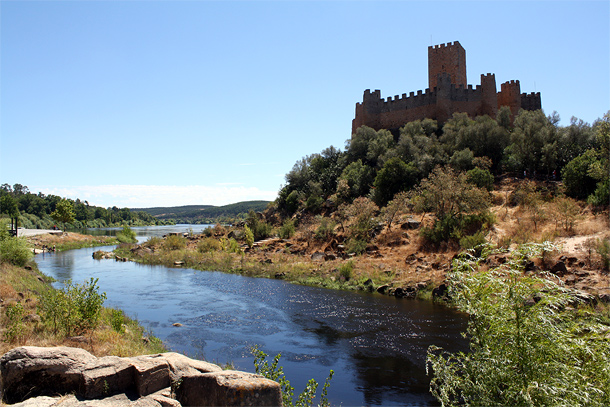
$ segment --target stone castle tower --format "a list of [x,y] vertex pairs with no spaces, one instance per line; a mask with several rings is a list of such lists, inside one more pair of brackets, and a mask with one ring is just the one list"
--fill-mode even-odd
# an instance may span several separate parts
[[481,75],[481,83],[475,87],[467,84],[466,67],[466,52],[459,42],[455,42],[428,47],[428,66],[429,88],[424,91],[413,92],[383,99],[379,90],[373,92],[369,89],[365,90],[362,103],[357,103],[355,117],[352,123],[352,135],[359,126],[365,125],[378,130],[383,128],[396,131],[407,122],[429,118],[444,124],[456,112],[464,112],[471,116],[488,115],[494,118],[500,106],[509,106],[514,118],[520,109],[536,110],[541,108],[540,93],[521,94],[519,80],[513,80],[501,84],[501,90],[497,93],[495,74]]

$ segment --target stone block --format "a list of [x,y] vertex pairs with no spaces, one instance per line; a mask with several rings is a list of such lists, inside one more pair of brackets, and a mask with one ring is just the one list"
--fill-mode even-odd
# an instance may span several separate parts
[[282,406],[282,397],[280,387],[278,383],[254,374],[235,371],[224,371],[185,377],[176,390],[176,398],[183,406]]

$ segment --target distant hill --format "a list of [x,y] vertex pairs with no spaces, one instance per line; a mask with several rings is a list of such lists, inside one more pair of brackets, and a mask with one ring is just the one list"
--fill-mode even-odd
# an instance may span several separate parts
[[243,214],[247,214],[250,210],[254,210],[255,212],[262,211],[267,207],[269,201],[246,201],[222,206],[202,205],[191,205],[172,207],[134,208],[130,210],[135,212],[140,211],[145,212],[159,219],[167,220],[171,219],[179,223],[211,223],[219,220],[236,218]]

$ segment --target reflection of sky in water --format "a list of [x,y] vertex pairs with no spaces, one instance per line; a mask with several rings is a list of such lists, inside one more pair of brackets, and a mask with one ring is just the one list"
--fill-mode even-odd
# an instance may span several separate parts
[[[79,283],[92,277],[99,278],[99,287],[108,294],[107,306],[119,307],[138,319],[173,350],[219,363],[233,362],[238,370],[254,371],[253,360],[249,352],[251,346],[258,345],[271,356],[282,353],[281,363],[296,393],[301,392],[308,379],[313,377],[322,385],[330,368],[336,371],[328,396],[333,404],[352,405],[426,405],[431,402],[424,364],[427,347],[434,344],[451,349],[465,345],[458,332],[465,328],[465,319],[441,306],[422,301],[402,300],[365,293],[337,291],[292,285],[278,280],[257,279],[221,273],[147,266],[109,260],[97,261],[92,259],[94,248],[36,257],[41,271],[60,280],[70,278]],[[178,321],[183,327],[171,326]]]

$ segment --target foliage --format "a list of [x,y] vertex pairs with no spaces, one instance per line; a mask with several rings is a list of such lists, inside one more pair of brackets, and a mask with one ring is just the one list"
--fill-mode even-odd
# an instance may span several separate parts
[[554,203],[555,209],[556,218],[562,226],[566,232],[572,232],[576,221],[581,213],[581,209],[578,205],[576,201],[570,198],[566,197],[561,197],[556,199]]
[[361,238],[353,237],[347,241],[346,245],[346,249],[347,253],[350,253],[361,254],[365,251],[368,244],[368,240],[365,240]]
[[254,241],[262,240],[270,236],[272,228],[268,223],[263,220],[259,219],[259,216],[255,212],[251,210],[248,214],[246,221],[247,225],[253,233],[254,237]]
[[458,309],[470,315],[467,336],[470,340],[470,352],[450,353],[433,346],[428,349],[427,370],[433,375],[430,387],[432,394],[444,405],[577,405],[604,406],[610,403],[610,372],[607,368],[610,358],[610,344],[604,337],[608,328],[582,309],[569,306],[581,302],[578,294],[556,283],[553,275],[544,272],[534,275],[525,275],[524,268],[529,259],[553,248],[548,244],[532,244],[522,246],[511,255],[505,264],[487,270],[479,266],[492,251],[486,247],[481,258],[466,252],[456,259],[449,275],[449,298]]
[[13,304],[8,304],[5,311],[7,320],[7,322],[5,325],[4,337],[7,342],[12,342],[20,338],[23,334],[25,327],[23,322],[23,318],[25,315],[25,311],[21,303],[15,303]]
[[334,233],[335,224],[330,218],[322,216],[318,216],[317,219],[319,223],[317,228],[315,232],[315,238],[319,240],[328,240]]
[[170,235],[165,238],[164,244],[164,248],[171,251],[173,250],[177,250],[184,249],[186,246],[186,240],[184,237],[177,235]]
[[343,277],[348,282],[353,275],[354,265],[353,259],[339,266],[338,270],[341,277]]
[[468,183],[466,173],[457,173],[449,167],[436,167],[428,177],[421,182],[417,189],[418,194],[415,198],[416,208],[421,211],[431,211],[435,214],[437,219],[442,219],[447,215],[455,218],[458,214],[483,211],[489,207],[489,196],[487,192]]
[[198,251],[202,253],[217,251],[221,249],[221,245],[220,241],[216,239],[211,237],[207,237],[200,241],[197,246]]
[[220,241],[221,249],[226,252],[229,253],[235,253],[240,254],[243,252],[242,251],[238,243],[234,238],[230,238],[228,239],[223,237]]
[[418,180],[418,170],[413,163],[407,164],[397,157],[394,157],[386,161],[382,169],[378,172],[373,184],[375,188],[374,197],[375,203],[380,207],[384,206],[399,192],[408,190],[414,187]]
[[382,209],[381,214],[382,218],[386,223],[388,229],[390,229],[393,222],[396,217],[401,214],[406,212],[411,202],[410,196],[407,191],[403,191],[396,194],[392,200]]
[[124,312],[119,309],[110,308],[110,324],[114,331],[122,334],[125,330],[125,326],[124,326],[126,321]]
[[[294,388],[284,374],[283,367],[279,365],[281,354],[277,354],[270,365],[267,359],[268,355],[261,350],[258,346],[251,347],[251,352],[254,357],[254,364],[256,373],[261,375],[266,378],[278,382],[281,388],[283,403],[284,406],[290,406],[301,407],[312,406],[317,393],[318,384],[315,379],[310,379],[307,384],[304,390],[297,398],[296,402],[294,402]],[[330,370],[329,375],[326,380],[323,387],[320,398],[319,406],[331,406],[327,398],[327,394],[330,383],[334,374],[334,370]]]
[[121,232],[117,233],[116,238],[122,243],[135,243],[137,242],[136,233],[127,225],[123,225],[123,228]]
[[460,242],[460,247],[470,248],[476,246],[476,242],[483,243],[484,241],[485,232],[490,229],[495,221],[493,215],[486,213],[465,215],[461,214],[455,216],[445,215],[439,219],[436,219],[432,227],[425,227],[421,229],[421,236],[429,242],[435,245],[452,240]]
[[474,168],[466,172],[467,177],[467,181],[478,188],[483,189],[490,191],[493,189],[494,177],[489,170],[478,168]]
[[339,207],[339,212],[342,217],[350,220],[348,235],[353,239],[368,242],[371,236],[371,233],[376,225],[375,220],[375,216],[379,209],[369,198],[361,197],[355,199],[351,205],[344,204]]
[[294,221],[290,220],[286,220],[282,225],[279,230],[279,237],[283,239],[287,239],[291,238],[294,234],[296,230]]
[[597,180],[590,175],[590,169],[595,164],[596,160],[595,154],[593,150],[588,150],[588,151],[570,161],[563,169],[561,173],[565,188],[566,195],[578,199],[586,199],[587,197],[595,192],[597,185]]
[[254,243],[254,235],[251,229],[246,225],[244,228],[244,232],[246,243],[249,248],[252,248]]
[[63,224],[63,230],[66,230],[65,224],[75,221],[75,215],[72,202],[66,199],[62,199],[61,201],[57,203],[56,208],[50,215],[56,222]]
[[95,329],[99,321],[103,303],[106,298],[106,293],[99,293],[99,288],[97,285],[98,279],[91,278],[89,281],[82,284],[74,284],[69,280],[65,282],[65,287],[60,290],[51,289],[41,295],[39,306],[41,312],[47,321],[52,324],[55,332],[59,330],[63,331],[67,337],[68,336],[81,333],[87,330],[91,330]]
[[33,256],[32,250],[29,247],[27,241],[21,237],[8,237],[8,236],[0,240],[0,262],[7,263],[22,267],[26,265]]
[[597,244],[596,250],[600,256],[602,261],[602,265],[603,269],[607,271],[610,270],[610,241],[606,239],[598,239]]

